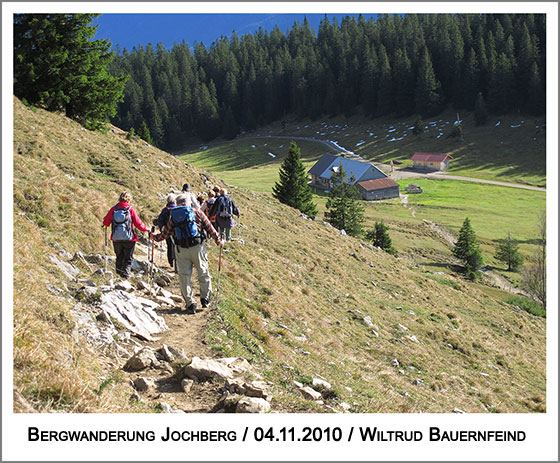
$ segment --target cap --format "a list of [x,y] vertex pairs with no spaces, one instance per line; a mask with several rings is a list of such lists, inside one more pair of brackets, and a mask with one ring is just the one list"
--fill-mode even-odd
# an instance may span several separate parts
[[186,183],[186,184],[183,185],[182,190],[183,191],[190,191],[191,189],[190,185]]

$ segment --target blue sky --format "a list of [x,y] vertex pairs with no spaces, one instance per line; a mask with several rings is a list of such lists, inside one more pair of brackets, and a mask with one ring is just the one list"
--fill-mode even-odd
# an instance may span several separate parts
[[[94,24],[99,25],[95,39],[109,39],[114,47],[118,44],[121,49],[127,48],[130,52],[134,46],[161,43],[169,50],[175,42],[180,43],[183,39],[191,46],[196,42],[203,42],[209,47],[214,41],[222,36],[230,36],[234,29],[239,36],[249,33],[254,33],[261,27],[266,31],[271,31],[276,24],[284,32],[291,28],[295,21],[303,22],[306,16],[312,28],[317,31],[324,14],[210,14],[203,13],[191,14],[157,14],[146,13],[142,14],[104,14],[95,20]],[[347,14],[327,14],[330,21],[336,16],[339,20]],[[368,14],[363,16],[367,19],[376,15]]]

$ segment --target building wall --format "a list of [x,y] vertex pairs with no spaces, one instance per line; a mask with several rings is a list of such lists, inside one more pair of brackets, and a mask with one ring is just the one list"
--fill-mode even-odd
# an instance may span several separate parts
[[362,188],[359,188],[363,199],[366,200],[378,200],[399,197],[399,187],[397,186],[387,188],[375,190],[367,191]]

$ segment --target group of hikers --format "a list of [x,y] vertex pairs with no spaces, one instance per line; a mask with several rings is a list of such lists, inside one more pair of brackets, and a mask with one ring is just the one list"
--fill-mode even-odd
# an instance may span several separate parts
[[[167,241],[167,257],[169,265],[174,268],[179,277],[181,292],[186,304],[186,312],[192,314],[197,312],[197,303],[192,290],[191,279],[193,266],[197,271],[200,288],[200,302],[203,309],[208,307],[212,289],[208,263],[208,253],[205,241],[211,237],[221,249],[225,242],[232,240],[231,230],[236,225],[233,216],[239,217],[239,210],[232,198],[228,196],[227,190],[216,186],[209,192],[206,200],[201,196],[197,196],[192,192],[189,184],[184,184],[181,193],[170,192],[166,199],[166,204],[157,218],[151,230],[143,223],[131,205],[132,197],[129,192],[121,193],[117,204],[110,209],[103,220],[103,227],[111,227],[111,237],[116,257],[116,272],[123,279],[129,278],[132,266],[134,249],[138,238],[135,229],[148,233],[152,242]],[[156,224],[160,233],[154,234]]]

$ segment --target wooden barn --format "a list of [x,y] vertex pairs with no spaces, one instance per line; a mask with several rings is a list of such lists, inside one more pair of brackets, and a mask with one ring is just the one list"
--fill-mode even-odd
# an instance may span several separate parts
[[411,158],[414,164],[415,169],[439,171],[447,170],[449,166],[449,160],[452,159],[452,156],[448,154],[434,153],[428,153],[416,152]]
[[392,178],[387,177],[371,180],[361,181],[357,183],[358,188],[364,200],[378,200],[399,197],[399,186]]

